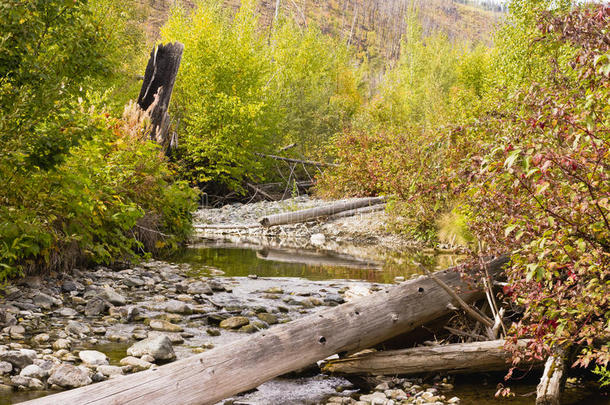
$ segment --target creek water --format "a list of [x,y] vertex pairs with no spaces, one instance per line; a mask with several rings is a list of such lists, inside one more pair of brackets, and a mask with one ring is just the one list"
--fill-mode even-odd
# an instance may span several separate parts
[[[243,277],[255,275],[260,278],[296,278],[312,280],[312,288],[319,288],[319,282],[331,283],[337,280],[361,280],[369,283],[388,284],[394,282],[396,277],[408,278],[419,271],[414,262],[423,263],[430,270],[449,267],[460,261],[456,255],[411,253],[384,263],[359,259],[330,252],[318,252],[272,248],[256,248],[215,243],[190,247],[167,260],[171,263],[188,264],[192,270],[190,276]],[[294,404],[317,404],[334,394],[337,386],[350,384],[345,380],[313,373],[312,375],[278,378],[264,384],[256,390],[236,398],[238,403],[267,405]],[[529,377],[508,384],[516,394],[513,398],[494,398],[498,383],[504,383],[502,374],[495,374],[459,377],[454,381],[455,389],[447,393],[447,397],[458,396],[463,404],[493,405],[506,403],[520,405],[535,403],[535,392],[538,375],[532,372]],[[609,405],[609,398],[583,384],[568,384],[564,404]],[[111,364],[117,364],[126,354],[129,343],[111,343],[97,346],[93,349],[106,353]],[[49,390],[36,392],[0,392],[0,405],[15,403],[49,394]]]

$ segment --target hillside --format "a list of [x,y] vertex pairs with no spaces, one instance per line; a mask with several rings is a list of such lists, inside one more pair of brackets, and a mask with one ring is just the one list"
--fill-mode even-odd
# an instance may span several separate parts
[[[450,39],[464,39],[474,42],[489,42],[494,25],[500,20],[502,13],[487,8],[452,0],[384,0],[373,2],[362,0],[262,0],[259,4],[263,27],[270,27],[278,4],[279,8],[278,14],[289,16],[302,25],[316,24],[326,33],[344,38],[346,42],[355,45],[362,54],[371,57],[379,56],[384,59],[394,59],[398,56],[401,36],[406,30],[406,19],[411,14],[417,12],[425,32],[440,30],[446,33]],[[171,5],[180,4],[189,8],[194,6],[195,0],[155,0],[151,1],[137,0],[143,5],[150,7],[146,24],[148,37],[151,42],[157,39],[161,27],[169,14]],[[228,7],[235,9],[239,8],[240,0],[225,0]]]

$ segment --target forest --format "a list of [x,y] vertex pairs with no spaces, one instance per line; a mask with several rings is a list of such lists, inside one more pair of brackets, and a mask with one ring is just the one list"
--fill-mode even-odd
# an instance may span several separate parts
[[[316,174],[311,194],[324,199],[385,196],[390,220],[388,231],[425,246],[456,245],[472,264],[493,256],[509,255],[500,299],[519,314],[505,334],[513,366],[554,355],[564,356],[570,368],[591,370],[601,388],[610,385],[610,31],[610,5],[572,0],[510,0],[506,3],[458,1],[308,1],[204,0],[171,2],[128,0],[0,0],[0,293],[23,277],[162,258],[183,247],[193,232],[193,213],[203,200],[226,204],[251,200],[254,185],[282,181],[271,155],[330,164]],[[170,130],[178,141],[169,150],[150,140],[151,120],[135,103],[152,45],[178,42],[185,46],[169,109]],[[529,339],[526,348],[516,343],[522,338]],[[297,190],[296,180],[285,186]]]

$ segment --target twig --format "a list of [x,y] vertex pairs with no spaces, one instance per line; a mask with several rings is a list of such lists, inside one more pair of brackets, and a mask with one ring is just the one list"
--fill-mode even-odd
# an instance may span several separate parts
[[420,268],[424,270],[427,275],[432,279],[450,295],[471,317],[485,325],[491,328],[494,324],[494,322],[486,316],[480,314],[474,310],[453,291],[450,287],[431,272],[424,268],[423,266],[419,265]]
[[486,341],[487,337],[481,335],[476,333],[463,331],[446,326],[443,328],[455,335],[461,336],[468,337],[481,341]]
[[250,183],[246,183],[247,186],[256,192],[260,194],[266,198],[272,201],[275,201],[276,199],[272,197],[272,196],[258,188],[252,184]]

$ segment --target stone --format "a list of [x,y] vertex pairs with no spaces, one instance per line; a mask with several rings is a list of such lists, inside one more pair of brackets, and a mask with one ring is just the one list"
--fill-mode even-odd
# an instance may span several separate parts
[[375,393],[360,396],[359,400],[368,402],[374,405],[385,405],[388,401],[384,393],[380,392],[373,392]]
[[206,333],[211,336],[220,336],[221,333],[220,330],[213,328],[208,328],[207,330],[206,328]]
[[241,316],[234,316],[236,317],[231,317],[224,320],[220,322],[220,326],[221,328],[230,329],[236,329],[246,325],[249,324],[249,319],[245,317]]
[[71,346],[71,342],[67,339],[59,338],[61,339],[57,339],[52,345],[52,348],[57,351],[60,350],[69,350]]
[[34,336],[32,339],[36,344],[41,345],[48,342],[50,340],[50,336],[46,333],[42,333]]
[[127,276],[123,281],[124,284],[130,287],[140,287],[144,285],[145,284],[144,280],[138,277],[132,276]]
[[278,287],[272,287],[264,291],[265,293],[272,294],[282,294],[284,293],[283,289],[282,289]]
[[384,394],[389,398],[401,400],[406,398],[407,394],[401,389],[390,389],[384,391]]
[[127,349],[127,354],[130,356],[140,357],[147,354],[152,356],[156,360],[172,360],[176,358],[171,341],[166,335],[157,335],[145,339],[141,341],[137,342]]
[[25,377],[29,377],[38,379],[42,379],[46,378],[49,374],[49,371],[43,369],[39,366],[35,364],[31,364],[22,369],[19,375]]
[[91,365],[108,365],[108,360],[105,354],[101,352],[93,350],[84,350],[80,351],[78,355],[82,362]]
[[168,337],[173,345],[181,344],[184,343],[184,339],[181,335],[181,334],[169,332],[170,333],[166,332],[153,331],[148,334],[148,337],[152,337],[160,335],[163,335]]
[[277,324],[278,322],[277,318],[275,315],[268,313],[258,313],[257,316],[258,318],[264,322],[265,322],[270,325]]
[[211,279],[212,280],[208,280],[207,284],[212,290],[213,291],[225,291],[225,288],[223,284],[217,280]]
[[192,314],[192,311],[191,307],[187,304],[181,301],[175,300],[170,300],[165,304],[164,309],[166,312],[182,314]]
[[314,246],[318,247],[324,245],[325,241],[326,243],[326,238],[324,234],[320,233],[314,233],[316,234],[312,234],[310,238],[310,243]]
[[252,324],[247,324],[249,325],[245,325],[239,328],[238,331],[242,333],[254,333],[259,330],[258,329],[258,328]]
[[33,361],[36,357],[36,352],[32,350],[22,349],[18,350],[13,350],[4,352],[0,352],[0,361],[4,361],[10,363],[15,367],[19,369],[23,369],[28,365],[33,364]]
[[213,293],[212,289],[205,283],[201,281],[197,281],[192,283],[191,282],[188,286],[187,291],[189,294],[199,294],[212,295]]
[[32,389],[43,389],[44,385],[39,379],[18,375],[16,376],[12,376],[10,380],[12,385],[19,387],[26,387]]
[[58,314],[64,317],[74,317],[78,315],[78,312],[72,308],[68,307],[64,307],[58,311]]
[[4,361],[0,361],[0,376],[7,374],[8,374],[13,370],[13,366],[10,362]]
[[129,356],[120,360],[120,364],[124,366],[127,366],[134,371],[146,370],[153,366],[153,363],[147,362],[136,357],[130,356]]
[[60,305],[61,301],[58,299],[46,294],[42,293],[38,293],[32,299],[34,304],[41,308],[46,309],[50,309],[54,306]]
[[98,297],[92,299],[87,302],[85,307],[85,311],[84,311],[86,316],[97,316],[105,312],[105,311],[108,306],[106,302],[102,299]]
[[53,384],[63,388],[75,388],[87,385],[92,383],[92,380],[89,376],[88,371],[70,364],[62,364],[51,372],[51,374],[48,380],[48,384]]
[[65,328],[66,332],[71,333],[77,335],[85,335],[91,332],[91,330],[89,326],[83,323],[71,320],[70,320]]
[[458,404],[460,401],[461,400],[457,397],[453,397],[451,398],[446,402],[449,404]]
[[385,391],[390,389],[389,384],[386,382],[384,382],[379,384],[375,387],[375,391]]
[[25,328],[21,325],[13,325],[6,328],[5,327],[5,332],[7,332],[12,339],[23,339],[25,334]]
[[101,365],[97,367],[97,372],[107,377],[110,377],[116,375],[123,375],[124,373],[122,368],[118,366],[106,365]]
[[155,361],[155,358],[153,356],[146,354],[141,357],[141,360],[146,361],[152,363],[156,362]]
[[116,306],[122,306],[126,305],[126,298],[120,294],[110,287],[105,287],[104,290],[104,294],[106,299],[112,304]]
[[157,319],[155,319],[150,321],[149,325],[151,329],[159,331],[178,332],[182,332],[184,329],[178,325],[173,324],[170,322],[163,320]]

